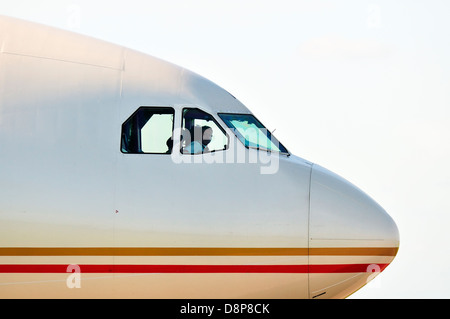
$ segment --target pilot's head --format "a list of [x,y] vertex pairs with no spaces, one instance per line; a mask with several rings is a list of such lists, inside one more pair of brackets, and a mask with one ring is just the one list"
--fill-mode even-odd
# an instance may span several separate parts
[[204,126],[202,129],[202,144],[206,146],[207,145],[210,143],[213,135],[213,131],[211,127],[207,126]]

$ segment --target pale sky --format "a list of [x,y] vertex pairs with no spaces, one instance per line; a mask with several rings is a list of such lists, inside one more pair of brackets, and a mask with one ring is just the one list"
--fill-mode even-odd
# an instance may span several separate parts
[[275,135],[295,155],[324,166],[354,183],[377,201],[396,221],[400,234],[400,250],[394,262],[368,286],[355,293],[351,298],[450,298],[450,254],[448,229],[450,225],[450,79],[450,2],[442,0],[367,1],[363,0],[323,1],[214,0],[114,1],[16,0],[0,2],[0,14],[21,18],[81,33],[147,53],[187,68],[217,83],[242,101]]

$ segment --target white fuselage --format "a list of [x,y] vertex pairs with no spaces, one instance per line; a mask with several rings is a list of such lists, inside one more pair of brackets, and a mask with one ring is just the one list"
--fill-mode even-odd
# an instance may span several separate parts
[[[252,114],[246,107],[226,91],[195,73],[147,55],[114,45],[75,34],[5,17],[0,18],[0,298],[31,297],[73,297],[214,298],[346,298],[392,262],[399,245],[398,230],[389,215],[369,197],[348,182],[323,168],[290,154],[265,151],[245,146],[222,119],[221,114]],[[172,110],[174,149],[166,154],[123,152],[124,123],[140,108]],[[203,154],[185,154],[180,151],[186,109],[194,109],[210,115],[227,138],[227,149]]]

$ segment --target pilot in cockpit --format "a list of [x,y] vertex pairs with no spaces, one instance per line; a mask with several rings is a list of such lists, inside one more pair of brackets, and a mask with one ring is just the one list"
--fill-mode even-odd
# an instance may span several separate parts
[[192,154],[196,154],[209,152],[208,144],[210,143],[213,135],[213,131],[211,127],[207,126],[195,126],[192,134],[193,138],[192,142],[187,145],[184,149],[184,153]]

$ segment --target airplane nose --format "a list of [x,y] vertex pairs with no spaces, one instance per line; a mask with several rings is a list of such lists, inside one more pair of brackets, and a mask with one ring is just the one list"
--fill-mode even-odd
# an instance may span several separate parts
[[375,242],[379,245],[393,247],[398,247],[399,239],[399,235],[397,227],[393,220],[382,207],[362,191],[341,177],[322,167],[314,164],[311,179],[311,213],[310,236],[313,241],[330,239],[344,241],[348,240],[353,241],[357,240],[362,244],[373,246]]
[[313,165],[311,179],[310,202],[310,234],[309,238],[310,252],[310,291],[311,297],[322,296],[329,298],[337,298],[346,297],[364,285],[374,277],[373,272],[379,273],[386,268],[396,255],[399,245],[399,233],[396,224],[383,208],[361,190],[344,179],[319,165]]

